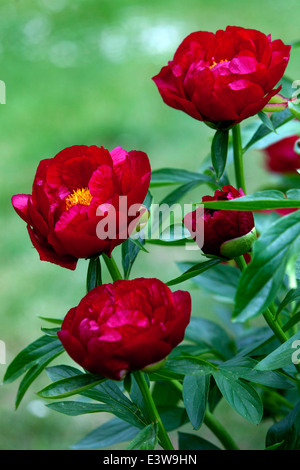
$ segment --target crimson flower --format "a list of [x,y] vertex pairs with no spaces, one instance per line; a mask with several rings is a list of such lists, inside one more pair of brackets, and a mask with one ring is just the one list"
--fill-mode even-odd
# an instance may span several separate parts
[[300,140],[298,135],[292,135],[274,143],[265,148],[264,152],[266,156],[266,163],[267,169],[274,172],[283,174],[288,173],[296,173],[297,175],[297,170],[300,169],[300,148],[298,144],[298,150],[296,153],[296,147]]
[[122,380],[128,372],[143,369],[164,360],[171,350],[183,340],[185,330],[190,320],[191,308],[191,298],[189,293],[184,291],[177,291],[173,293],[164,283],[157,279],[138,278],[140,279],[116,281],[114,283],[99,286],[90,291],[80,302],[78,306],[70,310],[65,317],[58,335],[65,349],[72,359],[88,371],[115,380]]
[[171,107],[183,111],[199,121],[203,121],[216,127],[229,127],[261,111],[273,96],[279,91],[281,87],[275,88],[283,75],[289,60],[291,46],[284,44],[280,39],[272,41],[270,36],[256,30],[233,26],[228,26],[225,31],[220,29],[215,33],[203,31],[193,32],[185,38],[176,51],[173,60],[161,69],[160,73],[153,77],[164,102]]
[[[249,211],[214,210],[200,207],[185,216],[183,222],[197,243],[198,239],[205,243],[199,245],[204,254],[224,257],[229,258],[233,258],[248,252],[256,236],[253,214]],[[242,188],[238,190],[230,185],[226,185],[220,190],[216,190],[214,196],[204,196],[201,202],[230,200],[244,196]],[[198,231],[203,229],[204,233],[204,238]],[[199,223],[199,218],[201,218],[202,223]]]
[[[102,147],[77,145],[64,149],[53,158],[42,160],[37,169],[32,189],[32,194],[19,194],[12,197],[12,204],[18,215],[26,222],[31,242],[38,252],[41,260],[48,261],[69,269],[75,269],[79,258],[86,258],[103,253],[110,255],[113,248],[129,237],[128,227],[138,216],[129,214],[127,209],[134,205],[140,206],[143,202],[148,190],[151,174],[150,164],[146,154],[139,151],[126,152],[120,146],[110,152]],[[104,223],[111,214],[110,220],[115,224],[113,235],[104,231]],[[99,231],[99,223],[103,223],[103,227]],[[126,204],[121,203],[126,198]]]

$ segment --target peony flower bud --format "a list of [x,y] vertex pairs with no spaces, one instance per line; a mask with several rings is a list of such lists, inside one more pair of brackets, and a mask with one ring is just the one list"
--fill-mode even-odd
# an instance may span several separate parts
[[164,283],[157,279],[140,278],[132,280],[124,280],[96,287],[92,290],[82,299],[77,307],[71,309],[66,316],[57,335],[71,358],[89,372],[97,374],[116,380],[122,380],[130,371],[139,370],[153,371],[163,366],[165,359],[172,350],[176,346],[183,340],[186,327],[190,321],[191,307],[191,298],[189,293],[184,291],[177,291],[173,293]]
[[249,252],[251,249],[253,243],[257,237],[256,230],[254,227],[248,234],[223,242],[220,248],[220,252],[222,256],[232,259]]
[[[204,243],[200,247],[204,254],[230,258],[234,258],[250,251],[252,244],[256,237],[256,233],[254,225],[254,220],[252,212],[248,211],[212,210],[201,207],[186,215],[183,221],[185,226],[187,227],[195,241],[203,239],[197,232],[198,227],[203,227],[204,232]],[[203,196],[202,202],[208,201],[229,200],[244,196],[242,189],[237,190],[229,184],[220,190],[215,191],[214,196]],[[199,217],[203,218],[203,224],[199,223]]]

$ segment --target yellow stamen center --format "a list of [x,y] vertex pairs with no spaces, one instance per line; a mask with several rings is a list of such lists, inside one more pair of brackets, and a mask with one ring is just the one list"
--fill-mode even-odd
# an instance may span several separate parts
[[216,62],[213,58],[212,61],[212,62],[210,66],[209,67],[210,69],[219,64],[219,63],[228,62],[228,60],[226,59],[222,59],[218,61],[220,62]]
[[66,199],[66,207],[68,211],[72,206],[73,206],[77,204],[86,205],[90,205],[92,198],[92,196],[88,188],[81,188],[83,189],[78,189],[73,191]]

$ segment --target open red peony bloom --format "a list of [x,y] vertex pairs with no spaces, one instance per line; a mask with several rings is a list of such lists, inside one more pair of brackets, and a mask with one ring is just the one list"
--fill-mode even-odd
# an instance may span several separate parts
[[164,283],[157,279],[138,278],[140,279],[118,281],[97,287],[92,290],[80,301],[79,305],[69,311],[64,320],[58,336],[67,352],[71,358],[89,372],[102,375],[115,380],[122,380],[128,372],[142,369],[161,361],[183,340],[185,330],[190,320],[191,308],[191,302],[190,293],[183,291],[172,292]]
[[[128,227],[137,217],[138,211],[134,216],[126,210],[133,205],[141,206],[146,196],[151,178],[150,164],[146,154],[139,151],[127,152],[119,147],[110,152],[102,147],[80,145],[76,145],[60,151],[54,158],[42,160],[38,167],[32,189],[32,195],[20,194],[12,197],[12,204],[19,216],[26,222],[30,238],[39,255],[41,260],[48,261],[70,269],[75,269],[78,258],[86,258],[103,253],[110,255],[113,248],[128,238]],[[115,224],[115,230],[105,234],[102,226],[99,231],[99,223],[106,221],[111,214],[110,221]]]
[[298,154],[295,150],[295,147],[300,139],[298,135],[292,135],[274,143],[264,149],[264,152],[266,156],[266,165],[269,170],[274,172],[281,173],[297,173],[297,170],[300,169],[300,145],[299,147]]
[[259,112],[281,88],[274,89],[282,77],[288,63],[291,47],[278,40],[271,41],[271,37],[256,30],[237,27],[228,26],[225,31],[220,30],[215,33],[201,31],[192,33],[184,39],[175,53],[173,60],[161,69],[160,73],[153,78],[165,103],[173,108],[181,110],[198,120],[210,123],[217,127],[229,127]]
[[[199,216],[203,218],[204,242],[201,247],[204,254],[233,258],[249,251],[253,242],[256,237],[253,214],[249,211],[237,211],[204,209],[200,207],[184,217],[184,224],[188,229],[195,240],[202,240],[201,234],[197,235],[197,230],[203,226],[198,223]],[[208,201],[229,200],[244,196],[244,193],[242,189],[237,190],[229,184],[220,190],[215,191],[214,196],[203,196],[202,202]]]

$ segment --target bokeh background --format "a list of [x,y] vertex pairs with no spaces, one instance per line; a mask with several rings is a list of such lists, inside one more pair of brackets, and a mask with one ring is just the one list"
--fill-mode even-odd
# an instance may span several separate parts
[[[41,335],[41,326],[47,326],[37,316],[62,316],[81,299],[85,292],[86,261],[82,260],[74,272],[40,261],[29,240],[25,225],[13,211],[10,200],[14,193],[30,193],[37,165],[41,159],[52,157],[60,150],[73,144],[100,145],[110,149],[120,145],[128,150],[137,149],[147,152],[153,169],[164,167],[177,167],[196,171],[209,151],[213,131],[184,114],[164,105],[151,79],[172,56],[182,39],[194,30],[215,31],[233,25],[255,28],[289,43],[299,39],[299,0],[254,0],[247,2],[240,0],[150,0],[0,0],[0,79],[6,83],[6,105],[0,105],[0,227],[0,340],[5,341],[7,363],[30,342]],[[72,418],[50,411],[35,393],[50,381],[44,373],[27,393],[18,410],[13,409],[18,382],[0,387],[0,449],[66,449],[110,416],[97,415]],[[156,276],[165,281],[179,274],[175,261],[197,258],[198,252],[187,253],[177,248],[163,249],[158,246],[150,246],[151,255],[141,252],[131,276]],[[217,408],[217,414],[243,449],[262,449],[269,422],[253,427],[223,404]],[[265,186],[271,177],[265,171],[261,152],[254,150],[248,153],[245,164],[249,191]],[[194,301],[194,313],[209,318],[214,318],[213,302],[206,294],[188,282],[181,286],[190,290]],[[300,79],[299,48],[292,52],[287,74],[295,79]],[[204,425],[199,434],[216,442]],[[210,189],[202,187],[196,193],[197,200]],[[0,382],[7,366],[0,364]]]

